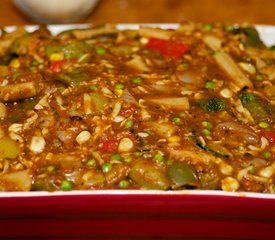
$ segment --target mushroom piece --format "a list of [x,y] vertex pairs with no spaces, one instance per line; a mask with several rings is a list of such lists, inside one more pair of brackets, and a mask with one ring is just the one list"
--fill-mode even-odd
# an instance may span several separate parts
[[0,87],[0,101],[5,102],[16,101],[18,100],[30,98],[36,96],[38,92],[38,88],[35,82],[25,82],[21,83],[18,83],[9,85],[2,87]]
[[14,172],[5,174],[0,176],[0,191],[30,191],[31,187],[31,176],[29,170],[21,170],[23,171]]

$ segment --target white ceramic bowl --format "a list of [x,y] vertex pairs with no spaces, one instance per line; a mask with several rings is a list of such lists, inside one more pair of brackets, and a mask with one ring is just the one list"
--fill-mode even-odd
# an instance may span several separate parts
[[38,0],[13,0],[13,2],[17,8],[23,12],[27,16],[38,22],[43,23],[72,23],[81,19],[87,16],[94,8],[98,2],[98,0]]

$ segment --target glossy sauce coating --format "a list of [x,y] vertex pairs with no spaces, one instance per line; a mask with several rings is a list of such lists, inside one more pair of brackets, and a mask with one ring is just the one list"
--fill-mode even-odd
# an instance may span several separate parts
[[91,189],[159,189],[163,190],[194,189],[210,189],[232,191],[274,192],[275,151],[274,106],[275,89],[273,84],[274,78],[275,52],[263,44],[254,28],[249,26],[226,26],[219,24],[203,24],[185,23],[175,30],[142,27],[137,30],[118,30],[113,26],[109,25],[88,29],[75,29],[52,36],[44,27],[30,34],[19,28],[15,32],[2,34],[0,41],[0,115],[1,119],[0,132],[0,190],[5,191],[46,191]]

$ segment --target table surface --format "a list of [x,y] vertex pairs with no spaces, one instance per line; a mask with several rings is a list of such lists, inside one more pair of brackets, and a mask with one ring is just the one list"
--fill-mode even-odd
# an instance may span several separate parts
[[[275,25],[275,17],[274,13],[275,7],[275,0],[189,0],[100,0],[100,2],[93,12],[85,19],[79,23],[92,23],[96,24],[105,23],[143,23],[154,22],[158,23],[169,22],[180,22],[188,20],[198,22],[210,22],[219,21],[227,23],[240,23],[263,24],[268,24]],[[34,22],[24,17],[12,4],[12,0],[0,0],[0,27],[11,25],[20,25],[33,24]]]

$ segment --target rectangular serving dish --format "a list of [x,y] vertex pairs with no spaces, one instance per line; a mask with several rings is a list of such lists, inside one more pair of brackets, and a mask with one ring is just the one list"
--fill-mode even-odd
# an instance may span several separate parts
[[[108,238],[114,235],[127,238],[156,237],[173,238],[183,237],[198,239],[205,238],[210,239],[214,238],[241,239],[273,239],[275,232],[275,194],[247,193],[243,192],[237,193],[231,193],[219,191],[195,190],[165,191],[147,190],[95,190],[91,191],[51,192],[0,192],[0,214],[1,237],[21,237],[34,238],[40,236],[50,237],[54,236],[63,237],[70,236],[80,238],[95,236]],[[275,44],[275,26],[256,25],[263,41],[268,45]],[[52,25],[48,28],[53,34],[73,28],[84,28],[91,25],[83,24],[76,25]],[[179,24],[142,24],[169,29],[176,28]],[[117,24],[118,29],[136,29],[141,25],[135,24]],[[26,26],[27,31],[34,31],[38,26]],[[5,30],[10,31],[16,27],[6,27]],[[17,226],[17,231],[14,231],[14,226]]]

